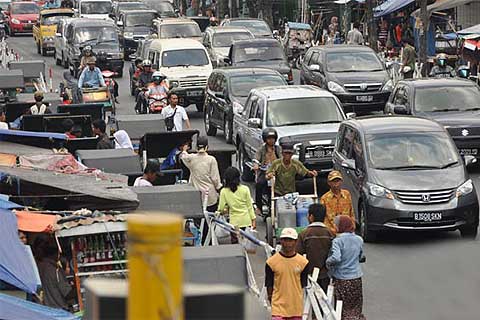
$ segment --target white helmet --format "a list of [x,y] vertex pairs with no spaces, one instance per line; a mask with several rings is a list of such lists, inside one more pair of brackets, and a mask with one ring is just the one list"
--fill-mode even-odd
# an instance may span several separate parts
[[156,82],[154,81],[158,80],[160,82],[161,82],[167,78],[163,73],[159,71],[155,71],[152,75],[152,81]]
[[144,59],[146,60],[143,60],[142,65],[144,67],[150,67],[152,66],[152,62],[148,59]]

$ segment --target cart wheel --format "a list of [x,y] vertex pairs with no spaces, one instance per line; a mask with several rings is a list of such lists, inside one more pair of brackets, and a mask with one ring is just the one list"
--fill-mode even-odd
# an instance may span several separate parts
[[274,247],[274,242],[273,235],[274,231],[273,228],[272,221],[271,217],[267,217],[266,220],[266,238],[267,242],[270,246]]

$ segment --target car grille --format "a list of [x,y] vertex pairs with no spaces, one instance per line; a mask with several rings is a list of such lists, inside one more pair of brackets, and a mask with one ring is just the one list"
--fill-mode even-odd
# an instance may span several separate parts
[[428,191],[394,191],[396,196],[401,202],[409,204],[426,204],[424,205],[432,204],[445,203],[450,201],[455,195],[455,189],[446,189],[448,190]]
[[472,136],[480,136],[480,127],[448,127],[447,130],[452,137],[463,137],[468,138]]
[[347,91],[352,92],[371,92],[380,91],[382,87],[383,83],[358,83],[356,84],[345,84],[344,86]]
[[207,79],[205,78],[201,78],[197,79],[179,80],[179,86],[182,87],[206,87],[207,81]]

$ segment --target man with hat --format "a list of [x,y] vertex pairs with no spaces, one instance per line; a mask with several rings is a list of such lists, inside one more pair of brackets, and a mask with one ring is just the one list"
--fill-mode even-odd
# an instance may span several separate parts
[[157,178],[157,175],[160,174],[160,164],[158,160],[156,159],[149,159],[144,169],[144,174],[136,179],[133,186],[136,187],[152,187],[154,182]]
[[48,108],[43,102],[44,96],[43,92],[37,90],[34,94],[35,105],[31,106],[29,111],[28,114],[35,115],[41,115],[51,113],[51,112]]
[[326,210],[326,217],[324,223],[331,231],[335,233],[335,225],[334,220],[336,216],[341,215],[347,215],[355,222],[355,218],[353,209],[351,196],[349,191],[341,188],[343,182],[343,178],[340,172],[336,170],[332,170],[329,174],[327,178],[327,182],[330,188],[331,189],[320,198],[320,203],[325,206]]
[[281,232],[280,238],[281,250],[268,259],[265,266],[265,284],[271,305],[272,316],[272,320],[302,320],[304,298],[303,300],[303,289],[307,284],[309,265],[308,260],[304,257],[296,252],[295,248],[298,235],[295,229],[291,228],[284,228]]
[[296,185],[295,183],[297,175],[304,176],[308,175],[315,177],[319,174],[315,170],[309,171],[299,160],[292,159],[294,152],[293,144],[289,143],[284,143],[281,145],[282,151],[282,157],[273,161],[267,172],[266,178],[269,180],[275,176],[275,194],[278,196],[282,196],[286,194],[296,192]]
[[93,55],[86,60],[88,68],[84,68],[79,78],[78,85],[80,89],[84,87],[91,88],[106,87],[105,81],[102,74],[100,69],[96,65],[96,59]]

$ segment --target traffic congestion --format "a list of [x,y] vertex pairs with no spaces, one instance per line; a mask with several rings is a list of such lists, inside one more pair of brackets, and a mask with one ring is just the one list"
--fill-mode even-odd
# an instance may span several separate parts
[[[480,260],[477,238],[479,222],[478,182],[480,89],[478,78],[477,26],[456,30],[451,23],[436,22],[439,31],[433,44],[419,36],[420,7],[414,1],[386,0],[373,9],[361,3],[334,4],[334,9],[315,11],[312,4],[302,3],[301,15],[294,16],[276,7],[258,14],[241,1],[224,8],[223,1],[77,0],[16,1],[0,2],[0,283],[0,319],[349,319],[476,319],[476,262]],[[453,2],[430,8],[432,17],[456,13],[460,25],[462,5]]]

